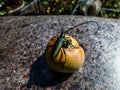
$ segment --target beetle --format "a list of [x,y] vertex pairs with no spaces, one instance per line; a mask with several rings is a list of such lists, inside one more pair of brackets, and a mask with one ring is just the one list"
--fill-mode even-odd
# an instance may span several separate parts
[[[98,28],[99,28],[99,26],[97,22],[93,21],[86,21],[88,22],[81,23],[77,25],[76,25],[73,27],[72,27],[65,31],[62,30],[61,34],[60,34],[55,43],[52,50],[51,55],[52,58],[55,58],[58,54],[61,48],[62,47],[67,45],[64,45],[65,42],[69,44],[74,47],[72,44],[71,40],[67,39],[65,36],[66,33],[74,28],[78,26],[80,26],[84,24],[91,23],[91,22],[96,23]],[[65,51],[64,52],[65,54]]]

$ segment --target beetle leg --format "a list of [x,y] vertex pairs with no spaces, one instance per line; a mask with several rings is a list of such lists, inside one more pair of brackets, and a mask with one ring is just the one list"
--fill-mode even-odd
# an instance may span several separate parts
[[74,48],[77,48],[72,44],[72,42],[70,46]]

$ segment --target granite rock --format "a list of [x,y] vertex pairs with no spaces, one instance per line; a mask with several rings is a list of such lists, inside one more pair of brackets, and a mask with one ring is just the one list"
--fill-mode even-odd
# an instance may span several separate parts
[[[120,69],[120,21],[115,19],[109,19],[93,17],[71,16],[27,16],[29,17],[22,16],[18,17],[14,17],[10,16],[12,17],[0,17],[0,90],[27,90],[25,89],[29,88],[32,90],[38,89],[41,90],[47,89],[50,90],[50,89],[55,90],[120,90],[120,73],[119,75]],[[83,25],[84,26],[79,26],[68,33],[77,39],[80,45],[84,48],[86,57],[85,62],[81,70],[77,71],[72,74],[64,74],[56,72],[50,70],[46,63],[44,56],[44,52],[46,48],[47,44],[48,41],[55,35],[60,33],[62,27],[65,30],[78,24],[87,21],[94,21],[98,23],[99,27],[99,29],[97,29],[97,27],[95,23],[91,23]]]

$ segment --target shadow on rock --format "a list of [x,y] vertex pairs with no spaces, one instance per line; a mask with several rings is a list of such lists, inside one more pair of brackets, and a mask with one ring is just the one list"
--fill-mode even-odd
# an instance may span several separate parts
[[40,56],[31,66],[31,68],[29,76],[30,76],[27,87],[30,88],[31,88],[32,85],[36,85],[42,87],[48,87],[56,85],[60,83],[61,83],[69,78],[69,76],[73,75],[72,74],[68,74],[56,72],[52,70],[48,67],[46,62],[45,57],[44,55]]

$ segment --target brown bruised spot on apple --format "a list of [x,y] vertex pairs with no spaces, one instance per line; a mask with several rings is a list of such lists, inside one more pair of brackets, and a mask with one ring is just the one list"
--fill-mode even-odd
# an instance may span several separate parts
[[[85,54],[83,49],[78,43],[76,40],[76,39],[69,35],[66,35],[64,36],[70,39],[71,39],[72,45],[71,47],[66,47],[68,48],[61,47],[61,48],[56,57],[54,58],[51,57],[52,48],[53,48],[56,41],[58,37],[59,36],[55,36],[50,40],[49,41],[46,48],[45,55],[46,60],[48,65],[52,70],[63,73],[72,73],[77,70],[79,70],[82,66],[84,62],[85,58]],[[75,47],[72,47],[73,46]]]

